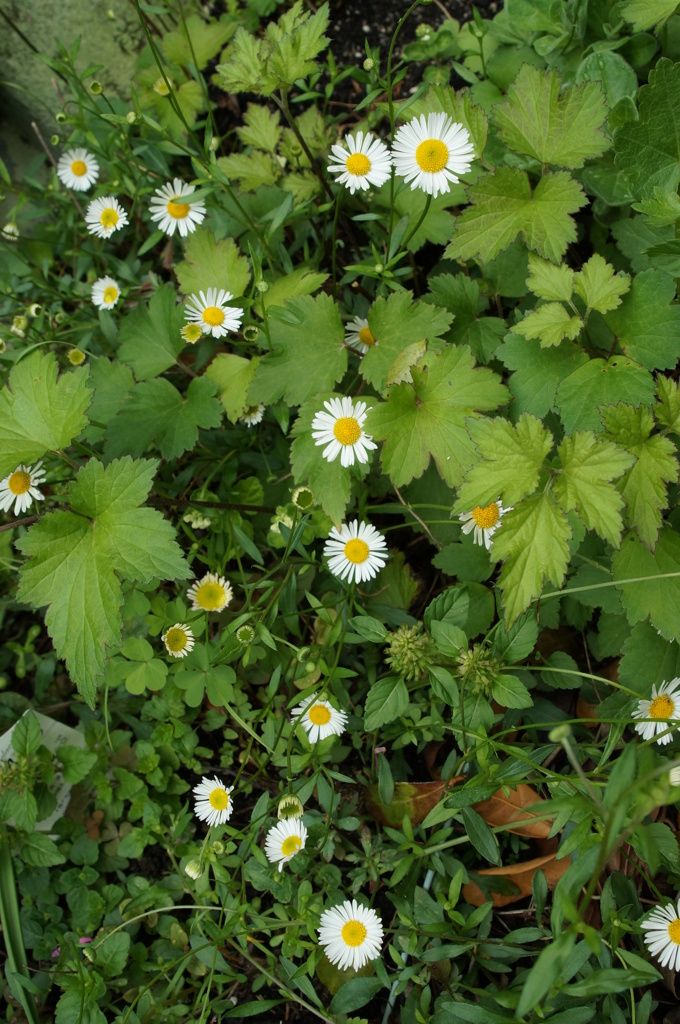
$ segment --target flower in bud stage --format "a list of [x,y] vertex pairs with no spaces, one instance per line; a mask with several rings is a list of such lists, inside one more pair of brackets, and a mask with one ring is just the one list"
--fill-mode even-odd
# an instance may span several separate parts
[[363,69],[368,72],[374,69],[375,63],[372,58],[366,58],[363,63]]
[[564,740],[568,739],[572,734],[571,726],[567,723],[563,723],[553,728],[548,734],[548,738],[551,742],[560,743]]
[[492,685],[500,673],[502,664],[494,658],[483,657],[487,652],[483,645],[479,644],[473,646],[472,650],[461,650],[458,659],[458,669],[460,676],[470,684],[475,692],[483,694],[490,698]]
[[42,306],[34,302],[29,308],[29,315],[34,318],[36,318],[40,316],[42,312]]
[[257,339],[259,336],[259,328],[255,325],[247,325],[243,330],[243,337],[246,342],[251,344],[257,341]]
[[422,679],[426,674],[428,666],[436,657],[436,652],[430,637],[425,632],[421,622],[413,626],[403,624],[390,636],[388,644],[388,652],[385,660],[392,668],[398,674],[407,681],[416,682]]
[[201,860],[196,858],[188,861],[184,868],[185,872],[191,879],[196,880],[200,878],[204,870]]
[[58,112],[55,117],[55,119],[57,123],[62,124],[66,122],[66,115],[62,112]]
[[56,146],[60,144],[60,136],[56,134],[53,134],[50,138],[50,142],[52,146]]
[[13,327],[14,327],[21,331],[25,331],[28,326],[28,320],[26,316],[22,315],[18,315],[13,318]]
[[261,294],[265,294],[269,289],[269,285],[265,280],[261,280],[256,283],[256,290]]
[[250,625],[244,624],[237,629],[235,634],[238,641],[244,646],[250,646],[254,641],[256,637],[255,630]]
[[306,512],[315,505],[315,501],[313,491],[308,487],[302,486],[295,489],[292,494],[292,503],[301,511]]
[[216,856],[221,856],[225,853],[226,847],[224,843],[219,840],[215,840],[211,845],[211,852]]
[[16,224],[11,222],[4,225],[1,232],[2,237],[5,241],[14,242],[19,238],[20,234],[19,230]]
[[90,87],[90,92],[94,95],[100,95],[103,91],[103,87],[101,82],[95,80],[90,83],[89,89]]
[[277,816],[279,820],[287,820],[301,817],[304,812],[303,805],[297,796],[293,794],[286,794],[279,802],[277,812]]

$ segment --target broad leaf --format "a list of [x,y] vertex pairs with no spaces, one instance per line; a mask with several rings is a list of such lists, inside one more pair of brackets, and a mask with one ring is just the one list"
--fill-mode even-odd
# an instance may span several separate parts
[[406,685],[401,677],[391,676],[380,680],[372,685],[366,698],[364,712],[364,727],[367,732],[373,731],[394,720],[408,708],[409,697]]
[[588,362],[588,356],[577,346],[567,345],[546,349],[528,345],[519,337],[508,334],[495,355],[513,372],[508,382],[508,386],[514,398],[510,408],[514,418],[522,412],[528,412],[540,418],[553,408],[558,385],[579,367]]
[[216,384],[218,389],[218,397],[224,408],[231,423],[235,423],[251,405],[248,396],[248,391],[256,368],[259,362],[259,358],[247,359],[232,353],[219,353],[206,369],[205,376]]
[[680,434],[680,389],[677,382],[660,375],[657,380],[656,390],[659,401],[654,407],[654,412],[658,422],[675,434]]
[[680,65],[663,57],[649,73],[648,84],[640,89],[638,96],[639,120],[628,121],[616,130],[614,136],[617,167],[626,172],[634,198],[653,197],[655,187],[675,190],[680,179]]
[[187,239],[184,245],[184,259],[174,268],[182,292],[186,295],[197,294],[210,288],[227,289],[235,297],[244,295],[249,283],[251,275],[247,259],[241,255],[237,245],[231,237],[217,241],[211,231],[205,228],[197,228]]
[[583,325],[580,317],[570,315],[563,305],[559,302],[548,302],[538,307],[535,311],[526,314],[522,320],[510,328],[510,332],[520,334],[529,340],[538,338],[542,348],[557,346],[565,337],[573,340],[578,337]]
[[529,253],[528,261],[529,269],[529,275],[526,282],[527,287],[537,296],[547,301],[570,301],[572,295],[574,278],[574,271],[564,264],[556,265],[537,256],[533,253]]
[[92,398],[92,391],[87,385],[89,371],[85,368],[79,368],[58,377],[58,363],[53,353],[36,348],[30,355],[16,363],[10,372],[8,382],[0,393],[0,477],[12,472],[21,464],[29,465],[39,459],[48,451],[55,451],[65,448],[87,425],[86,411]]
[[638,32],[648,30],[665,21],[675,13],[678,7],[676,0],[626,0],[620,13],[627,21],[632,22],[634,29]]
[[162,44],[164,54],[169,62],[185,67],[192,63],[201,71],[220,51],[233,32],[233,23],[226,15],[221,18],[213,18],[208,22],[198,15],[188,13],[175,30],[164,34]]
[[319,290],[321,286],[328,278],[328,274],[315,272],[306,267],[301,267],[269,284],[268,289],[254,307],[261,316],[263,304],[267,310],[270,306],[283,306],[291,299],[309,295]]
[[507,505],[519,502],[525,496],[533,493],[538,484],[540,470],[546,457],[552,448],[553,440],[551,433],[534,417],[524,413],[515,426],[503,418],[489,419],[485,418],[470,422],[469,432],[477,447],[480,458],[475,462],[459,492],[454,509],[459,512],[470,510],[478,505],[486,506],[490,502],[502,497]]
[[147,306],[141,303],[121,321],[119,335],[120,346],[118,354],[121,360],[132,368],[137,380],[155,377],[174,364],[185,343],[180,333],[184,320],[184,307],[176,304],[174,287],[170,284],[165,284],[156,291]]
[[580,429],[602,430],[602,422],[599,410],[601,406],[626,402],[634,405],[643,404],[649,406],[653,400],[654,382],[650,373],[630,360],[620,357],[608,359],[591,359],[562,380],[557,390],[555,402],[560,412],[560,417],[567,433]]
[[46,624],[58,654],[90,706],[94,706],[97,678],[103,673],[108,649],[120,645],[122,593],[120,580],[184,579],[192,575],[174,539],[174,530],[158,511],[140,507],[149,493],[157,462],[124,458],[106,467],[92,458],[79,472],[69,488],[70,511],[59,510],[46,515],[15,543],[29,559],[23,570],[17,597],[36,608],[47,606]]
[[588,528],[593,530],[616,547],[619,543],[623,525],[620,512],[623,506],[623,499],[610,481],[619,477],[630,467],[633,461],[632,455],[610,442],[597,439],[593,433],[588,431],[575,433],[564,439],[557,451],[562,465],[562,472],[555,481],[555,492],[565,511],[576,510]]
[[650,369],[669,369],[675,366],[680,354],[680,306],[672,303],[675,296],[675,281],[665,273],[651,269],[635,276],[630,290],[619,307],[605,316],[606,323],[617,337],[623,351],[632,359]]
[[583,299],[588,309],[594,309],[603,314],[610,312],[620,306],[622,296],[630,289],[630,277],[624,273],[614,273],[614,269],[600,254],[594,254],[574,276],[574,291]]
[[459,345],[468,344],[479,361],[488,363],[496,350],[506,329],[505,321],[498,317],[481,315],[488,307],[488,299],[481,295],[478,281],[463,274],[452,275],[444,274],[429,280],[429,292],[425,299],[438,306],[443,306],[455,314],[455,318],[447,335],[447,339]]
[[418,343],[444,335],[454,316],[443,309],[433,307],[423,302],[414,302],[410,291],[400,291],[391,293],[387,299],[378,297],[368,314],[369,327],[376,342],[362,358],[360,371],[365,380],[377,390],[382,391],[390,380],[395,380],[391,371],[396,361],[408,350],[414,352],[411,361],[401,368],[402,372],[421,358],[423,352],[418,350]]
[[[619,551],[614,553],[612,563],[615,581],[621,592],[623,604],[631,624],[644,620],[649,616],[654,627],[668,637],[677,636],[680,619],[680,536],[666,525],[661,531],[653,554],[632,532],[626,536]],[[634,582],[623,583],[626,579]]]

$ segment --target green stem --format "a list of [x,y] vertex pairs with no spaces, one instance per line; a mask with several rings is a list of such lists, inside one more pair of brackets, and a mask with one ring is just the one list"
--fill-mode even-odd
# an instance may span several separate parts
[[11,992],[21,1005],[28,1021],[32,1024],[39,1024],[39,1017],[34,999],[24,987],[23,982],[31,983],[26,964],[26,954],[23,939],[12,861],[7,833],[4,828],[0,834],[0,918],[7,957],[5,965],[5,973]]
[[430,208],[432,200],[432,194],[427,194],[425,205],[422,213],[416,224],[405,239],[401,243],[400,248],[406,249],[409,242],[420,228],[424,221]]

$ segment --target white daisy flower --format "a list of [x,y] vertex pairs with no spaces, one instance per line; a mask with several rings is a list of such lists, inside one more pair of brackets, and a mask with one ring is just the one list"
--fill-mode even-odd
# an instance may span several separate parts
[[348,718],[347,714],[334,708],[326,701],[312,697],[292,710],[291,715],[294,725],[301,724],[307,733],[310,743],[315,743],[332,735],[339,735],[345,731]]
[[233,296],[231,292],[223,289],[210,288],[205,294],[202,290],[198,295],[192,294],[187,301],[185,316],[186,320],[199,325],[204,332],[218,338],[240,329],[244,310],[240,308],[226,305]]
[[223,611],[231,601],[233,596],[233,591],[231,586],[225,578],[209,572],[191,586],[187,592],[187,598],[192,601],[192,610],[201,610],[217,612]]
[[345,328],[345,344],[351,347],[364,355],[368,352],[370,348],[377,344],[368,325],[368,320],[364,318],[356,317],[353,320],[349,321]]
[[514,507],[503,508],[500,499],[484,507],[477,506],[470,512],[459,514],[459,520],[463,523],[462,532],[467,535],[474,530],[473,542],[490,550],[493,535],[500,526],[502,517],[507,511],[512,511]]
[[668,683],[664,681],[657,692],[656,685],[652,686],[651,700],[639,699],[637,710],[633,712],[633,717],[637,719],[651,719],[651,721],[640,722],[635,725],[635,731],[641,735],[645,741],[657,737],[658,745],[663,745],[669,743],[673,737],[672,731],[667,731],[672,722],[680,721],[680,695],[676,692],[680,686],[680,677],[676,677]]
[[461,124],[453,122],[446,113],[430,113],[427,118],[423,115],[400,128],[395,137],[392,152],[396,174],[411,182],[411,189],[419,188],[436,198],[438,194],[450,192],[449,182],[455,183],[470,169],[474,150],[468,131]]
[[307,836],[307,830],[300,818],[292,818],[281,821],[268,832],[265,841],[265,852],[270,863],[279,863],[279,873],[286,864],[305,847]]
[[680,785],[680,766],[670,769],[669,776],[669,781],[671,785],[675,787]]
[[167,652],[172,656],[176,658],[183,658],[192,650],[195,642],[192,630],[186,624],[176,623],[165,632],[161,638],[165,645]]
[[196,798],[195,811],[196,816],[210,826],[224,824],[231,817],[233,806],[230,795],[234,787],[226,787],[216,776],[212,779],[203,776],[201,783],[193,788],[193,792]]
[[644,932],[644,941],[653,956],[658,959],[662,967],[667,967],[671,970],[676,971],[680,970],[680,899],[677,906],[672,903],[662,907],[656,907],[651,913],[647,919],[641,922],[641,926]]
[[110,237],[113,233],[128,223],[128,218],[124,209],[112,195],[94,200],[89,204],[85,217],[89,233],[105,239]]
[[120,297],[120,287],[117,281],[110,276],[106,276],[97,280],[92,287],[92,301],[98,309],[109,309],[116,305]]
[[242,422],[249,428],[260,423],[262,421],[265,410],[265,405],[261,404],[257,404],[259,405],[248,407],[240,418],[240,422]]
[[156,190],[150,204],[151,221],[158,223],[159,228],[171,237],[177,229],[184,238],[195,230],[197,225],[201,224],[205,216],[205,206],[202,200],[192,200],[195,191],[194,187],[186,185],[181,179],[175,177],[172,183],[168,183],[161,188]]
[[181,329],[180,334],[185,341],[190,344],[195,344],[200,340],[204,333],[200,324],[191,322],[187,324]]
[[57,165],[57,174],[61,182],[68,188],[78,191],[86,191],[97,181],[99,174],[99,167],[96,158],[84,148],[79,147],[66,151],[60,158]]
[[344,139],[346,148],[339,144],[333,145],[330,158],[332,162],[327,168],[329,173],[338,175],[337,182],[346,186],[353,195],[356,189],[367,190],[371,185],[379,187],[390,177],[392,162],[389,150],[382,141],[367,133],[365,137],[363,131],[359,131],[355,137],[348,133]]
[[194,880],[198,880],[204,872],[204,869],[201,861],[199,858],[195,858],[188,861],[185,866],[184,870],[188,877]]
[[42,468],[42,459],[32,467],[19,465],[15,471],[0,481],[0,510],[8,512],[14,502],[14,515],[16,516],[26,511],[30,506],[33,500],[44,500],[44,496],[37,487],[45,480],[45,472]]
[[361,464],[369,461],[368,449],[376,449],[377,445],[362,429],[368,409],[365,402],[361,401],[354,404],[351,398],[345,397],[341,399],[333,398],[323,403],[328,412],[317,412],[311,424],[313,437],[317,446],[326,445],[322,455],[331,463],[340,453],[342,466],[347,467],[354,464],[356,458]]
[[383,929],[381,919],[374,910],[358,904],[356,900],[347,901],[322,913],[318,932],[320,945],[324,947],[327,958],[332,964],[336,964],[343,970],[350,968],[358,971],[366,963],[379,957],[383,938]]
[[329,559],[328,566],[330,572],[341,579],[347,577],[347,581],[360,583],[375,577],[387,560],[387,547],[384,537],[369,523],[356,520],[348,524],[343,524],[339,531],[334,526],[324,547],[324,555]]

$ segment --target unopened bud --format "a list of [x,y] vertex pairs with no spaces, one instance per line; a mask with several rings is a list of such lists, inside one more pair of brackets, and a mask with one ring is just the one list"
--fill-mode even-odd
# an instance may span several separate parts
[[66,122],[67,119],[65,113],[60,111],[56,114],[55,119],[56,120],[58,124],[62,124]]
[[266,293],[269,289],[269,285],[265,280],[261,280],[256,283],[256,290],[261,294]]
[[29,307],[29,315],[34,318],[36,318],[40,316],[42,312],[42,305],[35,303]]
[[103,89],[102,83],[96,80],[91,82],[89,87],[92,94],[95,95],[99,95],[102,93]]
[[568,739],[572,733],[571,725],[564,723],[553,728],[548,734],[548,739],[554,743],[560,743],[564,740]]
[[13,317],[13,326],[18,329],[24,331],[28,326],[28,320],[26,316],[22,315],[18,315]]
[[278,820],[284,820],[300,818],[303,814],[304,810],[303,805],[297,796],[291,794],[287,794],[280,800],[277,811]]
[[255,631],[250,625],[244,624],[237,629],[235,634],[238,641],[244,646],[250,646],[254,641],[256,636]]
[[60,143],[60,139],[59,135],[55,134],[53,134],[50,139],[50,142],[52,146],[58,146]]
[[259,328],[255,325],[247,325],[243,330],[243,334],[244,340],[248,343],[252,343],[256,342],[259,336]]
[[224,843],[219,840],[215,840],[211,845],[211,852],[216,856],[221,856],[225,853],[226,847]]
[[314,506],[315,500],[313,492],[309,487],[302,486],[295,489],[292,494],[292,502],[301,511],[305,512]]
[[371,58],[366,58],[363,63],[363,67],[365,71],[370,72],[375,66],[375,61]]
[[196,880],[203,874],[203,866],[200,859],[193,859],[188,861],[184,868],[185,872],[191,879]]

